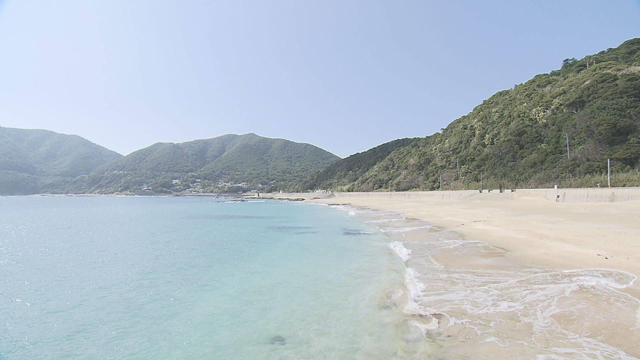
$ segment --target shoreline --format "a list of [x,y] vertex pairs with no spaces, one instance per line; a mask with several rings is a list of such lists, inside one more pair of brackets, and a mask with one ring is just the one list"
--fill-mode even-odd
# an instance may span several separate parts
[[[640,293],[637,279],[640,224],[640,201],[596,203],[563,203],[523,191],[503,193],[461,192],[326,194],[320,199],[317,193],[299,194],[278,194],[281,200],[304,200],[308,203],[346,210],[349,215],[380,230],[392,241],[386,245],[404,262],[404,287],[392,286],[374,299],[382,311],[399,310],[400,319],[394,313],[384,317],[397,342],[398,351],[408,358],[432,357],[424,354],[439,354],[443,358],[534,358],[542,353],[552,356],[598,354],[602,359],[640,357]],[[592,253],[604,248],[608,252]]]
[[556,354],[600,354],[603,358],[638,357],[640,353],[640,285],[637,280],[639,273],[640,201],[609,203],[557,203],[541,197],[520,193],[498,194],[447,199],[386,197],[379,192],[377,197],[333,197],[306,201],[330,205],[345,205],[355,209],[403,215],[404,219],[392,227],[387,222],[385,233],[399,225],[401,243],[392,249],[406,265],[405,284],[407,300],[401,311],[408,316],[408,323],[420,328],[427,342],[433,344],[445,357],[516,358],[529,358],[541,353]]
[[[510,256],[523,265],[556,269],[601,268],[626,271],[640,278],[640,228],[640,188],[598,188],[594,189],[559,189],[559,202],[552,200],[556,194],[555,189],[519,189],[515,192],[500,193],[496,191],[480,193],[476,191],[389,192],[359,193],[260,193],[260,199],[292,200],[329,204],[340,204],[399,213],[460,234],[463,240],[486,242],[492,246],[508,251]],[[66,194],[26,195],[32,197],[126,197],[131,195]],[[640,282],[636,281],[631,288],[640,297]],[[241,197],[245,199],[257,198],[253,195]]]
[[[609,203],[556,203],[544,197],[523,192],[508,193],[493,193],[445,199],[421,197],[412,198],[358,197],[337,195],[330,198],[305,200],[309,202],[348,205],[382,211],[390,211],[403,214],[408,218],[420,220],[460,234],[463,240],[485,242],[494,247],[506,250],[511,258],[524,266],[566,270],[590,268],[621,270],[640,278],[640,201],[630,201]],[[628,288],[636,297],[640,296],[640,283],[636,282]]]

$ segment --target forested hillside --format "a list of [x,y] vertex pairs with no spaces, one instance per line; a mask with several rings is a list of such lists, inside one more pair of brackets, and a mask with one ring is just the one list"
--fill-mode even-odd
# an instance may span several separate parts
[[267,190],[274,190],[305,177],[340,159],[336,156],[310,144],[297,143],[282,139],[273,139],[261,137],[254,134],[226,135],[210,139],[198,140],[182,143],[158,143],[132,153],[118,160],[96,169],[90,176],[83,177],[76,182],[76,187],[83,192],[93,193],[136,192],[146,189],[156,192],[172,192],[188,190],[211,191],[243,190],[243,186]]
[[354,154],[342,160],[336,162],[330,165],[325,169],[315,173],[305,179],[296,186],[296,191],[308,189],[326,189],[349,185],[356,181],[379,162],[385,158],[393,151],[397,149],[408,145],[415,141],[419,140],[419,138],[406,138],[392,141],[378,146],[363,152]]
[[76,135],[66,135],[44,130],[33,130],[17,129],[0,127],[0,195],[12,195],[70,191],[70,184],[73,179],[81,175],[89,174],[96,168],[122,156]]
[[[619,46],[579,60],[566,58],[560,70],[536,76],[532,79],[511,89],[498,92],[468,114],[454,121],[441,132],[424,138],[397,149],[373,166],[364,174],[348,184],[339,181],[344,173],[351,171],[348,167],[333,179],[323,179],[322,186],[336,182],[343,185],[337,189],[350,191],[435,189],[442,188],[456,189],[480,187],[481,176],[485,186],[520,187],[551,186],[558,183],[568,186],[595,186],[599,183],[606,184],[607,159],[611,160],[617,186],[639,186],[640,132],[640,39],[632,39]],[[315,187],[319,183],[311,181],[308,185]],[[343,161],[332,166],[342,166]]]
[[315,146],[278,139],[263,138],[254,134],[224,136],[181,143],[158,143],[123,157],[77,136],[57,134],[50,131],[0,128],[0,195],[44,193],[135,193],[139,192],[166,193],[189,191],[240,191],[254,188],[262,191],[332,189],[345,191],[463,189],[494,187],[589,186],[606,183],[607,159],[611,160],[614,186],[640,186],[640,39],[632,39],[619,46],[579,60],[564,59],[561,69],[537,76],[525,83],[494,94],[468,114],[454,121],[441,132],[422,138],[395,140],[339,161],[338,157]]

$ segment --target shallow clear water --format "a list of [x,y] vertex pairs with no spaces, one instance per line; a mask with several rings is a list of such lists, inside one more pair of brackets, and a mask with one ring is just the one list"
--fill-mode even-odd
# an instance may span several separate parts
[[348,358],[365,359],[533,359],[635,359],[640,353],[640,300],[625,291],[637,278],[629,273],[604,269],[559,270],[528,268],[514,262],[507,252],[477,241],[462,241],[458,235],[397,214],[340,206],[332,207],[273,201],[232,202],[199,198],[112,198],[18,197],[0,199],[0,359],[118,358],[137,359],[175,358],[250,359]]
[[389,304],[389,290],[400,287],[404,276],[403,263],[388,247],[389,239],[369,225],[354,221],[342,212],[321,206],[271,201],[234,203],[210,199],[148,198],[13,197],[0,199],[0,359],[66,358],[136,358],[140,359],[177,358],[257,359],[266,358],[386,358],[398,355],[404,339],[397,325],[399,311]]

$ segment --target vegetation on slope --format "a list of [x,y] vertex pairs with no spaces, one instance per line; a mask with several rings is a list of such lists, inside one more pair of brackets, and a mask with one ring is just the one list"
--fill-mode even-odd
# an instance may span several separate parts
[[308,189],[325,189],[349,186],[356,181],[379,162],[385,158],[392,152],[397,149],[406,146],[420,138],[404,138],[385,143],[363,152],[354,154],[330,165],[324,169],[313,174],[296,185],[294,190],[298,191]]
[[70,181],[78,176],[88,174],[98,167],[122,156],[76,135],[66,135],[44,130],[33,130],[17,129],[0,127],[0,195],[9,195],[30,194],[48,192],[64,192],[69,190]]
[[538,75],[526,83],[497,93],[477,107],[469,114],[454,121],[443,131],[411,143],[396,150],[349,185],[338,189],[351,191],[392,190],[418,190],[479,188],[481,179],[487,184],[504,187],[530,187],[551,186],[558,183],[585,186],[606,185],[607,159],[611,159],[612,169],[618,176],[617,186],[639,186],[640,132],[640,39],[631,39],[617,48],[607,50],[580,60],[566,58],[561,69],[550,73]]
[[479,188],[481,179],[486,187],[536,187],[553,185],[592,186],[606,182],[607,159],[611,159],[615,186],[640,186],[640,39],[632,39],[619,46],[579,60],[566,58],[560,70],[538,75],[524,84],[496,93],[468,114],[454,121],[441,132],[424,138],[396,140],[336,162],[340,158],[312,145],[295,143],[285,140],[263,138],[253,134],[224,136],[178,144],[158,143],[124,157],[78,137],[58,134],[49,131],[0,128],[0,194],[26,194],[48,192],[136,192],[147,187],[158,193],[191,189],[202,191],[220,191],[241,183],[264,190],[331,188],[350,191],[393,190],[418,190]]
[[84,192],[112,193],[117,192],[136,192],[146,188],[158,192],[182,191],[189,189],[208,192],[215,191],[222,191],[239,188],[239,184],[264,190],[275,190],[321,169],[338,160],[338,157],[313,145],[297,143],[281,139],[270,139],[251,134],[243,135],[226,135],[210,139],[192,141],[178,144],[170,143],[158,143],[135,152],[95,170],[91,175],[79,179],[76,186]]

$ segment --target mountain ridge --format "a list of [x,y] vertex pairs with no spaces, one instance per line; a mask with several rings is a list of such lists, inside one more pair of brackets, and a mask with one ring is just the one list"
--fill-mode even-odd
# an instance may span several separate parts
[[244,183],[258,187],[274,189],[299,179],[321,169],[340,158],[311,144],[293,142],[288,140],[262,137],[252,133],[242,135],[228,134],[213,138],[193,140],[181,143],[156,143],[96,169],[87,177],[78,182],[78,187],[87,192],[135,192],[145,188],[161,192],[169,192],[190,190],[197,182],[197,191],[222,191],[231,187],[223,183]]
[[162,192],[245,190],[249,185],[262,191],[330,189],[346,191],[463,189],[489,187],[536,187],[557,185],[582,187],[603,184],[607,158],[611,162],[618,186],[640,186],[640,38],[628,40],[619,46],[579,59],[565,59],[560,69],[537,75],[526,82],[496,93],[477,106],[468,114],[453,121],[441,132],[420,138],[394,140],[342,159],[313,145],[281,139],[264,138],[252,133],[240,135],[231,134],[179,143],[157,143],[123,156],[75,135],[58,134],[47,130],[0,128],[0,194],[28,194],[42,192],[107,193],[135,193],[144,189]]
[[[580,187],[606,184],[607,159],[611,159],[612,169],[618,175],[618,186],[640,186],[640,38],[627,40],[621,45],[578,60],[574,58],[564,59],[561,69],[535,76],[531,79],[510,89],[499,91],[474,108],[470,113],[453,121],[442,131],[397,148],[352,182],[344,184],[339,177],[325,179],[325,184],[343,184],[331,188],[343,191],[467,189],[479,189],[483,186],[504,187],[548,187],[557,184]],[[313,182],[308,179],[299,184],[301,189],[312,189]],[[346,159],[332,165],[338,168]]]
[[30,194],[66,188],[66,184],[76,177],[88,174],[96,168],[122,156],[117,153],[76,135],[69,135],[41,129],[23,129],[0,127],[0,194]]

